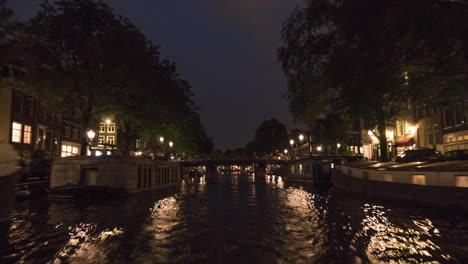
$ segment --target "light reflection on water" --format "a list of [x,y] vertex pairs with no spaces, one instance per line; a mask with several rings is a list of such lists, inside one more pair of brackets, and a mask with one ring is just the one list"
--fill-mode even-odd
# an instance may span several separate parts
[[101,201],[53,201],[46,198],[20,202],[12,215],[13,221],[0,229],[0,263],[240,263],[464,263],[468,263],[468,226],[466,216],[459,213],[437,211],[374,201],[324,189],[318,189],[306,184],[288,182],[284,177],[272,175],[259,180],[252,175],[233,174],[220,176],[216,181],[207,182],[204,178],[183,181],[177,188],[161,189],[158,193],[139,195],[125,199]]

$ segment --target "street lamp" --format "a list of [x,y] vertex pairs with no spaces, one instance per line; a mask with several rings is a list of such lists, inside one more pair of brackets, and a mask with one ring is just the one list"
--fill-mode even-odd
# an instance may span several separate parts
[[161,144],[163,144],[164,140],[164,137],[161,136],[159,139]]
[[341,144],[339,143],[337,143],[336,147],[337,145],[336,154],[338,157],[338,149],[340,148]]
[[300,142],[302,143],[303,139],[304,139],[304,135],[300,134],[299,137]]
[[294,140],[292,138],[289,142],[291,146],[292,147],[294,143]]
[[284,153],[287,154],[288,152],[288,150],[286,149],[284,149]]
[[170,140],[169,145],[172,149],[173,145],[173,142],[171,141]]
[[89,130],[88,129],[87,134],[89,141],[89,150],[91,154],[92,152],[91,147],[91,143],[94,139],[96,134],[93,130]]
[[318,146],[317,149],[318,152],[321,152],[322,151],[322,147],[320,146]]

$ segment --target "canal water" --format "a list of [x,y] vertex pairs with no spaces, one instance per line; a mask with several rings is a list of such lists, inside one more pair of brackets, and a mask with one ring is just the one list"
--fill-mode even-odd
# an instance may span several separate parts
[[52,200],[46,197],[26,200],[18,202],[10,223],[3,225],[0,230],[0,263],[6,263],[342,263],[468,263],[468,217],[460,213],[450,212],[361,198],[336,191],[331,188],[315,188],[309,184],[288,182],[281,177],[269,177],[257,182],[252,175],[233,175],[220,175],[217,181],[207,182],[203,179],[183,182],[180,186],[162,190],[156,194],[148,194],[114,200]]

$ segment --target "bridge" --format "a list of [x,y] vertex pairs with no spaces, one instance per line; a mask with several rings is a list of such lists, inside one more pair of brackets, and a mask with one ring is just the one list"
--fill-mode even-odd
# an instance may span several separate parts
[[267,158],[244,158],[238,157],[240,158],[221,158],[209,159],[191,160],[187,160],[179,162],[180,166],[183,167],[209,166],[220,166],[224,165],[228,166],[237,165],[243,166],[263,164],[278,165],[287,165],[288,161],[283,159],[283,160],[279,159]]
[[212,178],[218,175],[217,166],[231,166],[235,165],[242,166],[254,166],[255,174],[259,177],[264,177],[266,172],[267,165],[287,165],[289,161],[270,157],[261,158],[241,157],[224,157],[220,158],[211,158],[196,160],[188,160],[179,162],[180,166],[183,168],[202,166],[206,167],[206,178]]

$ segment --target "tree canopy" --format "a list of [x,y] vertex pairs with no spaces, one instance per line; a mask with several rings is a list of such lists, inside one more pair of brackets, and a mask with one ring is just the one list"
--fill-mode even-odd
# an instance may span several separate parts
[[448,97],[447,94],[460,94],[466,87],[467,67],[467,57],[465,51],[468,31],[466,19],[467,6],[443,1],[402,1],[343,0],[339,1],[319,0],[309,0],[304,8],[295,10],[284,25],[282,32],[283,43],[278,52],[279,58],[289,82],[288,96],[290,103],[290,109],[297,120],[309,123],[321,115],[328,113],[336,113],[349,120],[362,118],[368,128],[377,128],[377,134],[380,140],[383,160],[387,159],[386,125],[406,113],[408,100]]
[[[174,62],[161,59],[159,47],[147,39],[141,31],[126,18],[118,15],[105,3],[99,0],[56,0],[43,2],[36,16],[25,25],[24,32],[28,37],[34,56],[29,62],[28,74],[24,84],[36,95],[47,100],[51,106],[56,105],[57,109],[78,108],[84,129],[95,127],[100,117],[111,114],[115,116],[119,128],[128,134],[156,142],[161,135],[174,142],[174,148],[180,152],[204,151],[211,152],[212,142],[208,137],[199,118],[198,109],[192,99],[193,94],[189,83],[180,76]],[[82,134],[83,146],[87,137]]]
[[277,150],[281,150],[287,147],[288,143],[288,132],[285,126],[276,119],[270,119],[262,122],[256,130],[254,138],[246,147],[248,152],[265,153],[273,153]]

